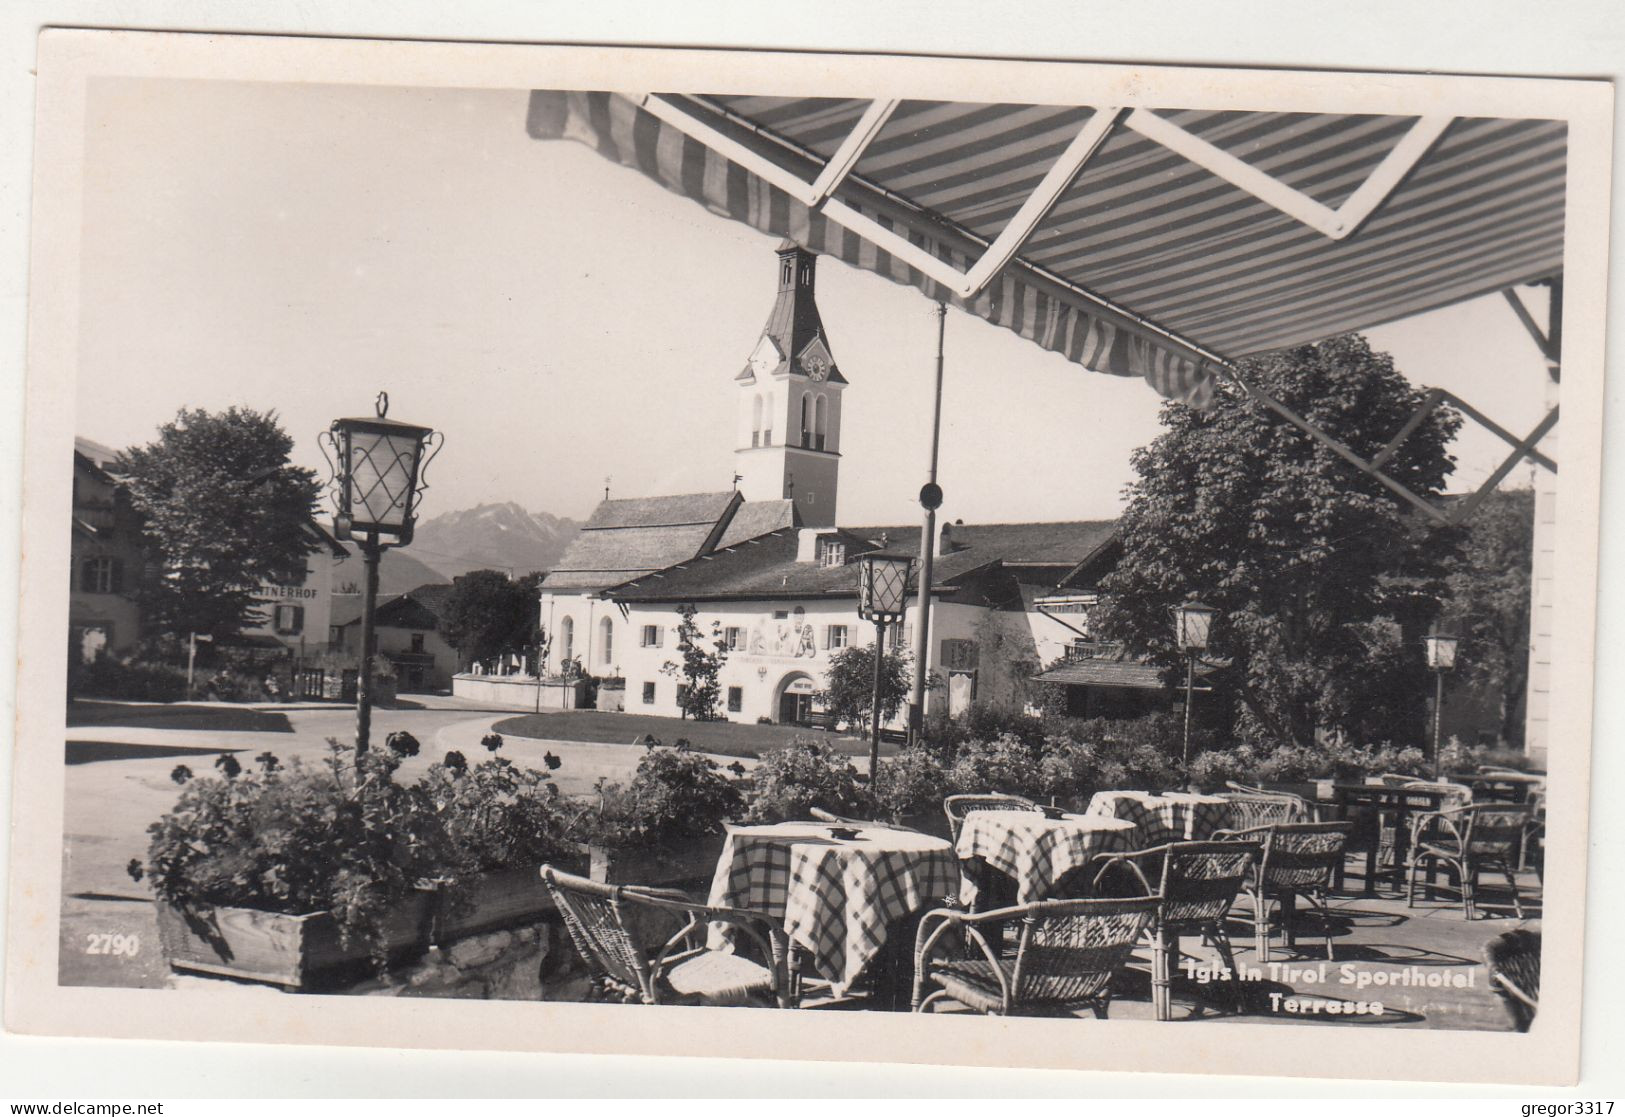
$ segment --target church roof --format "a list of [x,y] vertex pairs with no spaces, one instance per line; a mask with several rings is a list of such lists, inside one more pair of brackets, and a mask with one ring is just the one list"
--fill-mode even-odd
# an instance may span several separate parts
[[[778,249],[780,260],[790,259],[794,266],[793,276],[788,284],[781,282],[762,335],[771,339],[780,356],[777,366],[769,370],[770,376],[790,371],[805,375],[806,370],[800,362],[817,339],[829,355],[830,364],[827,381],[836,384],[847,384],[834,361],[832,347],[822,325],[816,303],[814,278],[802,282],[801,276],[803,267],[811,269],[810,276],[815,277],[817,256],[787,240]],[[736,379],[747,382],[755,376],[748,363]]]
[[606,589],[685,562],[727,543],[738,542],[795,524],[793,506],[788,500],[745,503],[737,491],[611,500],[601,502],[542,583],[545,591],[594,591]]
[[[696,601],[706,599],[767,599],[856,596],[855,548],[849,548],[845,565],[832,567],[797,561],[798,530],[787,528],[645,575],[614,590],[614,599],[630,602]],[[951,524],[952,551],[934,559],[933,579],[936,590],[951,590],[962,580],[993,567],[1053,566],[1058,578],[1108,542],[1115,532],[1115,521],[1075,521],[1071,522],[976,525]],[[883,537],[888,554],[918,554],[919,526],[840,528],[839,536],[865,540],[878,548]]]
[[793,501],[788,499],[781,500],[749,501],[741,504],[728,525],[718,546],[723,548],[782,529],[798,526]]

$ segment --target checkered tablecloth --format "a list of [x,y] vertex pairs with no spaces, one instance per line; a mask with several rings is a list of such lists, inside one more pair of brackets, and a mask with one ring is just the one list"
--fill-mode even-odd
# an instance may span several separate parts
[[[1053,820],[1038,812],[1019,810],[977,810],[965,816],[955,850],[961,861],[979,857],[1017,882],[1017,902],[1024,903],[1045,898],[1069,871],[1084,868],[1095,855],[1134,849],[1138,826],[1129,820],[1093,815],[1071,815]],[[974,902],[977,887],[968,872],[961,888],[961,900],[968,905]]]
[[1206,840],[1217,830],[1233,825],[1233,808],[1229,801],[1218,797],[1182,792],[1155,793],[1132,791],[1103,791],[1094,794],[1087,811],[1089,815],[1130,820],[1138,828],[1138,848],[1146,848],[1175,841]]
[[[750,909],[781,921],[788,937],[805,952],[815,972],[832,983],[836,995],[845,995],[885,944],[891,925],[919,910],[930,908],[951,896],[959,883],[958,865],[948,841],[911,831],[864,827],[853,840],[834,839],[827,824],[783,823],[763,826],[730,827],[710,893],[710,904]],[[720,932],[712,930],[712,945],[721,944]]]

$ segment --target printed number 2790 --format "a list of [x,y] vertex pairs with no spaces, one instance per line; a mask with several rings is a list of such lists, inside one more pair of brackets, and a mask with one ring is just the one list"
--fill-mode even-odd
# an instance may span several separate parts
[[101,933],[89,933],[85,953],[90,954],[98,954],[129,957],[135,957],[140,951],[140,937],[135,934]]

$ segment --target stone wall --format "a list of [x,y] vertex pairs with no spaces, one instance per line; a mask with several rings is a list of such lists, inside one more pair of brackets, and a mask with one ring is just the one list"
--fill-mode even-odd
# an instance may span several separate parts
[[554,917],[537,924],[475,935],[430,950],[420,959],[396,968],[385,978],[369,980],[346,991],[355,995],[428,997],[472,999],[581,1001],[587,998],[589,980],[562,924]]

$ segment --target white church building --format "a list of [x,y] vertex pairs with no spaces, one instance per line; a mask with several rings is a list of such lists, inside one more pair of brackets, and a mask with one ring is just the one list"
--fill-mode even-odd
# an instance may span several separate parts
[[[625,678],[625,711],[676,716],[679,680],[661,669],[681,658],[676,646],[680,606],[692,606],[708,644],[715,625],[730,650],[721,672],[722,712],[728,719],[803,724],[815,720],[831,657],[843,647],[875,640],[874,626],[857,615],[856,557],[870,550],[917,554],[919,525],[838,526],[841,420],[847,387],[815,304],[816,256],[788,242],[779,248],[778,293],[762,334],[739,375],[735,490],[602,501],[542,585],[540,622],[551,638],[546,671],[559,675],[571,660],[591,676]],[[1095,581],[1116,557],[1113,521],[943,526],[936,542],[929,669],[940,678],[929,707],[957,712],[973,701],[1019,701],[1023,686],[1041,667],[1054,665],[1046,680],[1072,684],[1078,714],[1114,716],[1138,713],[1164,689],[1158,673],[1088,639],[1087,614]],[[884,637],[912,648],[917,605],[911,602],[907,616]]]

